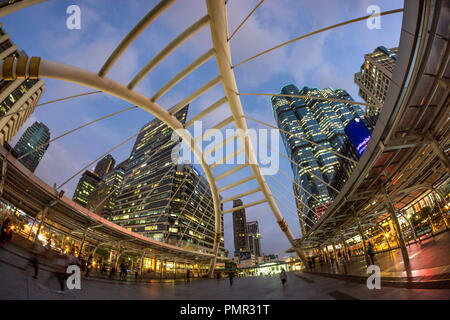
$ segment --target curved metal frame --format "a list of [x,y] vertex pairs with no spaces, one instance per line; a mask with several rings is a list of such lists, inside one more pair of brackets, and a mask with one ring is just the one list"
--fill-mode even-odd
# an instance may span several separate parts
[[[238,135],[245,150],[244,150],[254,177],[257,181],[260,188],[273,213],[278,224],[292,246],[295,246],[295,239],[280,211],[262,174],[256,158],[250,138],[247,134],[247,126],[242,107],[238,91],[232,66],[231,52],[228,40],[228,25],[226,13],[226,5],[224,1],[210,0],[206,0],[208,13],[211,18],[210,25],[213,44],[216,54],[216,59],[218,68],[223,80],[224,88],[231,112],[237,129],[241,129]],[[300,248],[296,248],[297,253],[306,266],[306,260],[304,254]]]
[[[114,51],[97,74],[61,63],[33,58],[26,64],[25,71],[21,69],[20,77],[44,77],[76,83],[105,92],[133,104],[150,113],[176,131],[192,150],[195,156],[199,160],[210,187],[214,205],[215,221],[215,233],[213,250],[214,256],[211,260],[209,275],[211,277],[215,268],[221,237],[221,222],[222,214],[234,210],[221,211],[221,204],[239,196],[234,196],[226,200],[220,200],[219,191],[228,189],[253,179],[258,182],[258,188],[240,195],[244,196],[261,191],[265,198],[242,207],[246,207],[267,202],[279,226],[304,264],[306,259],[302,249],[297,246],[293,235],[289,228],[261,171],[250,138],[247,134],[248,128],[241,103],[231,60],[231,51],[229,43],[226,1],[206,0],[207,15],[189,27],[171,42],[146,65],[130,83],[126,86],[105,77],[106,74],[129,46],[158,16],[172,5],[177,0],[162,0],[136,25]],[[174,111],[201,95],[219,82],[222,82],[226,97],[194,116],[194,119],[199,119],[227,101],[233,116],[217,124],[216,129],[234,121],[244,153],[247,159],[247,163],[215,178],[211,170],[219,164],[210,165],[206,162],[204,153],[188,131],[173,115]],[[179,73],[150,98],[144,96],[133,90],[134,86],[150,72],[152,68],[192,35],[209,23],[213,47]],[[154,102],[190,73],[213,56],[215,55],[219,73],[217,77],[181,101],[173,110],[168,111]],[[218,180],[248,165],[252,172],[252,176],[219,189],[216,184]],[[358,166],[359,172],[358,182],[370,166],[369,156],[377,156],[383,151],[371,142]],[[390,126],[398,122],[400,111],[406,106],[402,103],[384,110],[383,117],[391,121]],[[8,78],[17,79],[18,62],[9,60],[0,65],[0,80],[7,66]],[[383,128],[377,126],[374,135],[381,142],[388,141],[392,133],[385,124]],[[342,205],[347,195],[340,194],[328,212],[327,218]],[[417,69],[416,56],[411,55],[413,65],[407,67]],[[410,95],[411,85],[402,89],[405,96]],[[308,235],[316,231],[324,221],[320,221]],[[349,23],[363,19],[357,18],[344,23]],[[356,181],[348,181],[348,187]],[[424,45],[421,39],[420,48]],[[192,119],[186,126],[192,124]]]

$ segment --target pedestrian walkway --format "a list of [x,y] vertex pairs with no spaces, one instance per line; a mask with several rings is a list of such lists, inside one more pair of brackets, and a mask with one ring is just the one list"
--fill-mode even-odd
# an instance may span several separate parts
[[[448,287],[450,283],[450,257],[449,253],[450,243],[450,232],[445,232],[417,243],[412,244],[407,248],[410,262],[410,268],[406,271],[400,249],[375,254],[374,260],[376,265],[380,268],[381,274],[381,278],[387,285],[390,282],[398,286],[400,282],[407,282],[409,287],[413,283],[421,283],[420,286],[428,286],[439,285]],[[339,263],[328,264],[321,266],[316,264],[312,270],[306,270],[304,271],[324,275],[342,276],[348,279],[358,280],[358,278],[364,278],[364,282],[368,277],[366,260],[364,256],[355,256],[347,263],[343,258]]]

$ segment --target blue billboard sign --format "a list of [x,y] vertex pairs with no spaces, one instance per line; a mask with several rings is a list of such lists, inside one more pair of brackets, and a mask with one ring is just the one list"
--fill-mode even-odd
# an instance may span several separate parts
[[345,133],[356,150],[359,156],[361,156],[365,150],[369,141],[371,136],[371,132],[360,118],[356,118],[351,120],[344,129]]

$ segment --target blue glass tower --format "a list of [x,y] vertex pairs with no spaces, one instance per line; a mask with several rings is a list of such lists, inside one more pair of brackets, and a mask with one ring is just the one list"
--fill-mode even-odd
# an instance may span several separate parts
[[332,202],[333,195],[330,188],[323,182],[330,183],[339,166],[339,160],[337,156],[323,147],[338,151],[343,145],[346,139],[344,128],[352,120],[363,116],[364,112],[359,106],[342,102],[335,102],[315,99],[313,97],[330,98],[353,101],[350,95],[343,89],[321,89],[304,87],[300,91],[294,84],[284,86],[281,90],[281,94],[306,96],[311,98],[272,96],[272,102],[275,119],[280,129],[311,141],[312,143],[280,131],[286,150],[287,154],[292,161],[291,165],[296,183],[294,187],[300,201],[297,201],[299,215],[307,231],[321,218],[319,213],[323,213],[323,207]]
[[21,137],[17,143],[14,148],[18,152],[18,156],[20,157],[36,149],[35,151],[27,155],[19,161],[32,172],[34,172],[37,166],[44,155],[50,144],[42,145],[49,142],[50,138],[50,132],[48,127],[44,124],[40,122],[36,122],[31,126],[29,127]]

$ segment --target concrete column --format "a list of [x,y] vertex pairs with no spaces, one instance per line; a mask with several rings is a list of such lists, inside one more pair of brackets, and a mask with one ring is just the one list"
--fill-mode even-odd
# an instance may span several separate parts
[[89,229],[90,228],[86,228],[83,234],[82,241],[80,247],[80,255],[82,254],[85,241],[86,236]]
[[49,206],[46,206],[43,211],[41,215],[41,217],[39,225],[34,239],[34,243],[36,243],[37,240],[40,233],[42,227],[46,218],[48,212]]
[[403,237],[399,223],[396,214],[394,206],[393,206],[389,197],[384,188],[382,191],[388,211],[389,211],[390,215],[395,227],[394,230],[396,231],[399,244],[401,250],[402,256],[404,262],[405,268],[409,268],[409,258],[406,246]]
[[340,239],[343,245],[344,253],[344,258],[348,261],[350,261],[350,257],[348,255],[347,249],[348,249],[347,245],[343,236],[342,231],[340,233]]
[[367,266],[371,265],[368,255],[365,240],[365,235],[364,235],[362,227],[360,221],[359,217],[357,217],[358,227],[359,232],[360,234],[363,247],[364,255],[367,265]]
[[434,195],[435,200],[442,216],[447,230],[449,226],[448,223],[447,214],[443,208],[442,208],[440,200],[439,201],[438,196],[444,200],[442,201],[445,201],[445,197],[441,194],[439,190],[435,189],[433,189]]
[[336,246],[334,239],[332,243],[333,248],[334,258],[337,263],[338,260],[338,256]]

